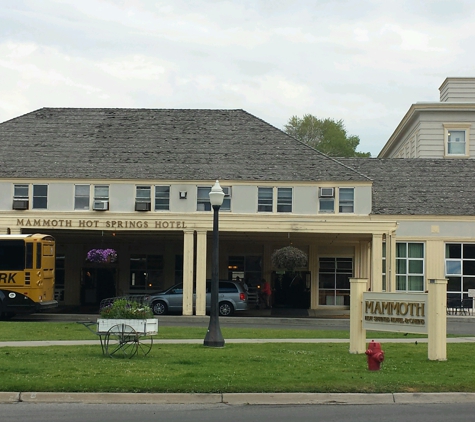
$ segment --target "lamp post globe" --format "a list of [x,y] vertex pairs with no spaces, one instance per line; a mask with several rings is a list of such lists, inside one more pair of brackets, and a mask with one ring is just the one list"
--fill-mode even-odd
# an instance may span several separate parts
[[217,179],[209,194],[210,202],[214,212],[213,219],[213,239],[212,262],[211,296],[210,307],[210,317],[209,326],[204,341],[204,345],[210,347],[224,347],[224,340],[220,330],[218,306],[219,276],[219,232],[218,228],[219,210],[223,202],[225,195]]

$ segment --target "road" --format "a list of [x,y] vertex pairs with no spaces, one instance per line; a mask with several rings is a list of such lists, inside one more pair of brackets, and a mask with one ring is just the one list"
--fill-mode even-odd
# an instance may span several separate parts
[[245,422],[267,420],[275,422],[287,422],[314,421],[337,422],[349,421],[354,422],[404,422],[408,421],[429,422],[466,422],[474,419],[475,403],[441,404],[425,404],[351,405],[239,405],[230,406],[226,404],[188,405],[153,405],[147,404],[135,405],[63,403],[59,404],[29,403],[17,403],[13,404],[0,404],[1,422],[14,422],[30,420],[37,422],[82,422],[86,421],[109,422],[129,422],[137,420],[144,422],[160,420],[170,422],[194,422],[198,421],[219,422],[226,420],[236,422]]

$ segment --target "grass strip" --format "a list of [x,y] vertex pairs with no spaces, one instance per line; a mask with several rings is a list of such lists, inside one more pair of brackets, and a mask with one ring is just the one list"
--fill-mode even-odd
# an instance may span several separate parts
[[102,392],[181,392],[185,393],[276,392],[357,392],[372,393],[405,392],[475,392],[475,379],[467,371],[467,364],[473,355],[473,344],[447,344],[448,360],[444,362],[429,361],[427,357],[427,344],[383,344],[386,358],[380,371],[367,371],[367,356],[349,354],[347,344],[228,344],[223,348],[207,348],[201,345],[168,345],[157,342],[148,356],[138,356],[131,359],[113,359],[103,355],[99,346],[71,346],[28,348],[0,347],[0,380],[0,391]]

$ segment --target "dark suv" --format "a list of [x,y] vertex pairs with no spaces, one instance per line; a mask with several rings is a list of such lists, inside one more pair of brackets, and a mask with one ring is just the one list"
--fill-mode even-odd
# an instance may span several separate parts
[[[242,311],[247,309],[247,294],[243,287],[239,283],[232,281],[219,281],[218,306],[220,316],[230,316],[236,311]],[[183,284],[179,283],[162,292],[153,293],[148,296],[148,302],[152,309],[154,314],[159,315],[163,315],[170,312],[177,313],[182,313],[183,301]],[[206,280],[206,310],[208,313],[210,309],[211,293],[211,280]],[[193,302],[195,307],[195,300],[196,296],[194,291]]]

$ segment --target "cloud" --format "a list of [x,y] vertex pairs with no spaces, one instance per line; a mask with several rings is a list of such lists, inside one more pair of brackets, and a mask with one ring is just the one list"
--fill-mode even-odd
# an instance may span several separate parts
[[473,76],[474,61],[471,51],[474,40],[473,25],[475,6],[468,0],[414,2],[407,0],[363,0],[356,2],[341,0],[241,0],[176,0],[172,2],[161,0],[46,0],[39,2],[5,0],[0,11],[0,122],[43,106],[83,107],[242,108],[280,128],[294,115],[310,114],[344,120],[348,132],[361,138],[361,149],[377,154],[412,103],[420,101],[438,101],[438,88],[447,76]]

